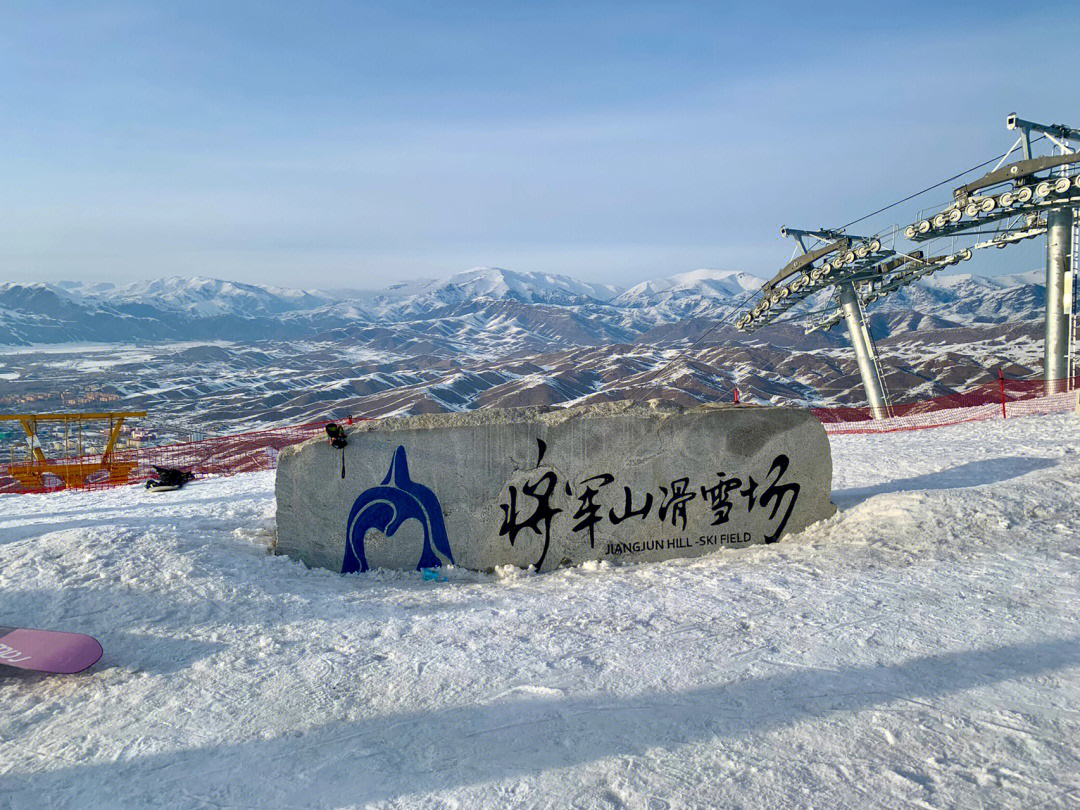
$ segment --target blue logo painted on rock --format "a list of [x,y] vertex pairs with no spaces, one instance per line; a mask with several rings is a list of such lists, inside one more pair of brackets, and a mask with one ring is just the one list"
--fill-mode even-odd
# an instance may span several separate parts
[[363,572],[368,570],[364,542],[368,530],[376,529],[388,538],[393,536],[405,521],[416,518],[422,526],[424,537],[423,549],[416,570],[441,567],[443,562],[437,552],[450,564],[454,564],[440,503],[434,492],[410,479],[406,454],[403,446],[398,446],[389,470],[381,485],[367,489],[355,501],[348,518],[346,534],[346,549],[341,573]]

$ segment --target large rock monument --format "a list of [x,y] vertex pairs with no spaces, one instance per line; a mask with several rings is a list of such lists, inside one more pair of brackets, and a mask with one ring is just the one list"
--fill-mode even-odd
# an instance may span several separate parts
[[454,565],[483,571],[507,564],[546,571],[591,560],[639,562],[696,556],[723,548],[773,542],[833,514],[830,447],[823,427],[809,411],[786,407],[705,405],[689,408],[657,402],[614,402],[560,409],[520,408],[392,418],[363,422],[347,429],[348,445],[343,451],[318,438],[282,451],[277,472],[277,550],[311,565],[349,573],[376,567],[412,569]]

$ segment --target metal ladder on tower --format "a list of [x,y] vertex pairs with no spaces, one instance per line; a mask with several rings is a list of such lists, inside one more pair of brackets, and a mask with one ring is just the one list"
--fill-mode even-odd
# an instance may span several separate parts
[[880,363],[880,354],[870,326],[869,319],[864,309],[861,310],[862,316],[862,327],[867,337],[872,348],[872,362],[874,366],[875,372],[880,383],[885,405],[885,417],[892,417],[891,404],[891,396]]

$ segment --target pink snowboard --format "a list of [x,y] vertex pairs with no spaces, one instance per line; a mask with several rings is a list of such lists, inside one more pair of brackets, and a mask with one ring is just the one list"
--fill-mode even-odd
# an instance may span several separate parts
[[88,668],[99,660],[103,652],[101,645],[97,640],[87,635],[53,631],[0,627],[0,664],[47,673],[67,674],[79,672]]

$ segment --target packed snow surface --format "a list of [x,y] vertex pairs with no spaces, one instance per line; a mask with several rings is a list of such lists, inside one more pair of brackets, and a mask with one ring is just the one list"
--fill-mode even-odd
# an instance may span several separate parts
[[833,438],[837,515],[773,546],[724,551],[696,560],[622,567],[597,565],[544,575],[450,571],[449,581],[425,581],[417,572],[340,576],[268,554],[274,531],[273,477],[267,473],[204,481],[171,495],[129,488],[105,492],[0,497],[0,624],[90,632],[104,644],[105,657],[87,673],[56,678],[0,667],[0,808],[168,807],[200,808],[481,807],[669,808],[690,807],[1076,807],[1080,802],[1080,417],[1069,414],[887,435]]

